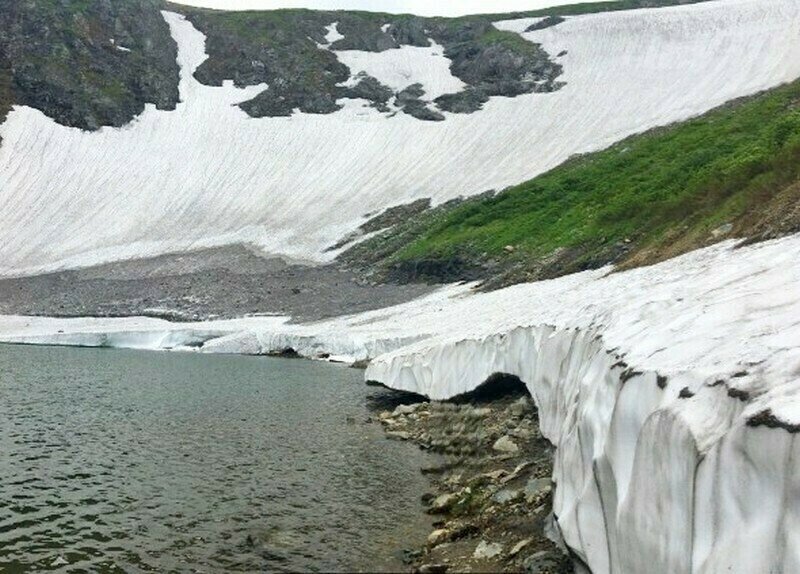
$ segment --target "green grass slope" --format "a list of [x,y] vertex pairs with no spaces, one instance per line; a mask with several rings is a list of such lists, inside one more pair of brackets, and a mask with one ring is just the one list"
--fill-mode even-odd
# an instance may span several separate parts
[[[374,264],[400,279],[451,279],[501,275],[504,283],[546,277],[617,262],[625,266],[651,263],[730,236],[765,238],[796,230],[800,222],[798,184],[800,177],[800,80],[766,93],[729,104],[690,121],[632,137],[600,152],[577,157],[545,174],[482,201],[470,201],[434,215],[422,216],[401,231],[406,240],[398,245],[395,237],[391,253],[382,250],[382,259]],[[391,231],[357,247],[363,253],[391,242]]]

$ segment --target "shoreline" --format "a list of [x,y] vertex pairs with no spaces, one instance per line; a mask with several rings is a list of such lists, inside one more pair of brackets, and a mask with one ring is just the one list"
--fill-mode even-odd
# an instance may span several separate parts
[[[796,469],[798,414],[793,404],[800,349],[791,344],[798,332],[798,275],[794,273],[800,238],[795,235],[754,245],[718,244],[650,267],[616,272],[597,270],[485,293],[473,293],[470,285],[448,286],[412,302],[308,325],[290,324],[286,318],[261,318],[178,325],[155,319],[69,320],[0,317],[0,339],[16,342],[191,350],[209,353],[260,355],[291,348],[304,357],[357,360],[373,358],[364,378],[440,401],[469,392],[497,374],[514,375],[525,382],[538,407],[542,434],[557,447],[554,477],[559,486],[552,501],[565,542],[580,562],[597,572],[658,571],[690,574],[698,563],[707,568],[726,568],[732,559],[757,572],[776,567],[794,570],[792,550],[775,542],[787,535],[787,519],[769,510],[790,494]],[[741,533],[750,523],[770,526],[748,534],[753,544],[739,545]],[[723,523],[713,523],[713,517],[732,514],[732,499],[749,503]]]
[[440,456],[439,464],[419,470],[428,478],[430,489],[420,497],[426,511],[436,519],[423,547],[404,550],[405,560],[411,572],[422,574],[441,574],[449,572],[520,572],[566,574],[574,572],[573,563],[560,539],[552,513],[552,502],[555,485],[551,481],[553,466],[553,446],[539,432],[537,411],[529,394],[519,381],[488,386],[482,391],[453,401],[429,402],[420,397],[419,402],[401,404],[391,411],[382,411],[377,418],[388,439],[408,442]]

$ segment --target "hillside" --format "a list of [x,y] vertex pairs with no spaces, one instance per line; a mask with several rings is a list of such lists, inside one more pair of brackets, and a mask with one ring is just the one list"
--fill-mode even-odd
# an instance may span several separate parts
[[[418,21],[409,17],[295,11],[238,15],[187,10],[188,17],[168,11],[146,27],[150,35],[165,25],[178,48],[180,102],[173,110],[158,110],[158,96],[134,88],[114,92],[108,102],[79,74],[81,107],[64,109],[60,122],[41,112],[42,102],[16,106],[0,128],[0,200],[3,210],[0,238],[0,275],[16,276],[241,243],[268,255],[315,263],[332,262],[344,244],[365,222],[388,208],[427,199],[436,207],[458,197],[505,189],[550,170],[576,154],[590,152],[653,127],[687,119],[735,98],[759,92],[800,76],[799,6],[790,0],[766,3],[735,0],[664,8],[605,12],[563,19],[518,14],[504,20],[489,17]],[[120,121],[140,106],[146,109],[122,129],[76,130],[70,124]],[[108,39],[101,52],[111,60],[128,56],[147,63],[147,48],[114,48]],[[447,111],[447,102],[482,93],[472,110]],[[17,74],[20,56],[11,54],[14,102],[22,103]],[[245,57],[234,59],[228,50],[234,41],[240,43]],[[293,26],[307,26],[311,39],[294,37]],[[122,67],[120,85],[138,76]],[[287,58],[297,43],[299,58]],[[422,26],[428,46],[418,36]]]
[[342,258],[355,264],[368,262],[386,276],[402,279],[455,280],[467,278],[489,278],[492,285],[551,277],[615,262],[624,267],[655,262],[731,237],[761,240],[800,231],[800,81],[720,108],[693,120],[628,138],[603,151],[577,157],[543,175],[492,196],[432,210],[351,248]]

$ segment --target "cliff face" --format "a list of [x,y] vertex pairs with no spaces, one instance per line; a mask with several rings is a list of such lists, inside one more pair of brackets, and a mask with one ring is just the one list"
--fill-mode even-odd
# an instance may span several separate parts
[[106,0],[90,2],[83,0],[20,0],[7,4],[0,13],[0,54],[4,54],[7,64],[5,75],[0,61],[0,107],[11,99],[3,96],[3,80],[13,88],[13,103],[37,109],[60,124],[87,129],[96,129],[104,125],[122,126],[142,112],[147,102],[163,110],[173,110],[178,100],[178,67],[176,62],[177,48],[159,11],[161,4],[158,0]]

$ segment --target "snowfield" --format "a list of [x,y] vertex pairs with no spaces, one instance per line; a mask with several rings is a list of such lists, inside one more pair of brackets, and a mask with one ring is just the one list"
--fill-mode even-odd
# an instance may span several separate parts
[[[180,15],[164,13],[179,47],[181,105],[172,113],[151,107],[128,126],[90,133],[60,126],[34,109],[16,106],[0,130],[0,276],[12,276],[231,243],[249,243],[269,253],[307,261],[325,261],[336,254],[323,251],[360,225],[365,214],[427,196],[436,202],[518,183],[557,165],[575,153],[596,150],[631,134],[698,114],[732,99],[800,77],[800,4],[795,0],[727,0],[702,4],[573,17],[560,25],[523,36],[544,46],[563,65],[566,87],[554,93],[492,99],[483,110],[469,115],[448,114],[445,122],[423,122],[401,113],[390,117],[353,100],[344,100],[345,109],[332,115],[295,114],[292,118],[250,118],[234,104],[251,98],[263,88],[203,87],[191,75],[205,58],[204,36]],[[340,57],[357,71],[367,70],[396,87],[421,81],[431,95],[459,87],[438,47],[404,48],[378,54],[341,52]],[[498,27],[522,32],[530,20],[503,22]]]
[[191,324],[175,324],[153,319],[64,319],[0,317],[0,339],[6,342],[192,350],[215,353],[266,353],[292,348],[309,357],[328,354],[343,361],[376,356],[365,376],[390,386],[442,400],[473,389],[495,373],[514,374],[526,383],[538,406],[542,431],[556,446],[554,509],[565,540],[596,574],[800,572],[800,507],[794,503],[800,482],[800,267],[800,235],[737,249],[731,241],[650,267],[617,273],[603,269],[476,295],[465,285],[448,287],[416,301],[391,308],[309,325],[288,325],[285,318],[269,317]]
[[[800,346],[800,234],[738,249],[732,240],[649,267],[616,273],[608,268],[477,294],[470,285],[453,285],[399,306],[316,323],[295,325],[282,316],[180,324],[151,319],[0,317],[0,342],[226,353],[261,354],[293,349],[305,356],[346,361],[372,358],[366,378],[442,400],[472,390],[498,372],[522,378],[538,405],[542,432],[556,445],[554,511],[566,543],[595,574],[688,574],[800,572]],[[497,25],[541,44],[563,64],[565,87],[556,93],[492,99],[482,111],[436,123],[379,112],[351,99],[337,114],[252,119],[235,106],[264,88],[206,87],[191,76],[205,57],[204,36],[180,15],[164,12],[179,47],[181,105],[172,113],[150,107],[128,127],[88,133],[58,125],[36,110],[16,106],[0,130],[0,276],[12,276],[231,243],[249,243],[271,253],[319,263],[335,255],[322,251],[362,223],[364,214],[426,196],[438,201],[521,182],[580,152],[599,149],[625,136],[698,114],[729,100],[800,77],[800,3],[796,0],[727,0],[696,5],[583,16],[535,33],[524,32],[531,20],[506,21]],[[373,54],[339,52],[354,76],[364,69],[394,87],[421,82],[432,95],[458,88],[439,46]]]

